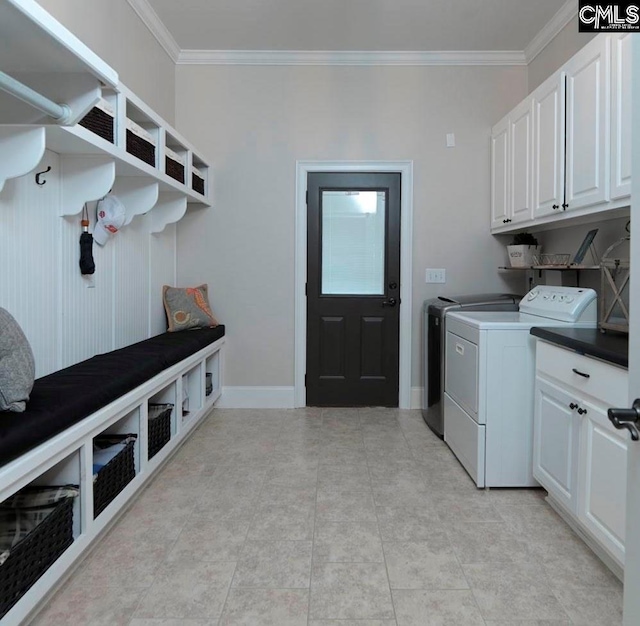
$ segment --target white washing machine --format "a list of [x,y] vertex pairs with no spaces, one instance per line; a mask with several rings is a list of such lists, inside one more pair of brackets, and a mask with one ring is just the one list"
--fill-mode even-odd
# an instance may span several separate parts
[[534,392],[535,376],[535,338],[529,334],[532,327],[579,327],[592,328],[597,326],[597,293],[590,289],[538,285],[521,300],[518,312],[452,312],[447,315],[444,410],[444,434],[446,442],[479,487],[517,487],[538,486],[532,475]]

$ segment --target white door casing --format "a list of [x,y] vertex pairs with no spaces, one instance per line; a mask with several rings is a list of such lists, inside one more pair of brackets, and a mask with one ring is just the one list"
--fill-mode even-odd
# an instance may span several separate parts
[[[636,115],[632,118],[632,161],[631,242],[631,265],[634,270],[631,274],[630,299],[629,372],[629,407],[635,398],[640,397],[640,271],[640,197],[640,116]],[[625,553],[624,626],[637,626],[640,611],[640,534],[638,530],[640,526],[640,442],[631,442],[628,447],[626,536]],[[640,103],[640,37],[632,37],[632,100]]]
[[306,367],[306,302],[305,287],[307,280],[307,207],[306,203],[307,177],[308,172],[396,172],[401,174],[401,235],[400,322],[399,389],[399,409],[411,409],[411,363],[412,341],[412,251],[413,217],[413,161],[297,161],[296,166],[295,266],[294,377],[294,407],[306,407],[305,371]]

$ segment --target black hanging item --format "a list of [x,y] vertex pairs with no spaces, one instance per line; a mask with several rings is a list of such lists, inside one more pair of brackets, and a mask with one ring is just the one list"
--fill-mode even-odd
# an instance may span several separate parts
[[80,239],[80,255],[79,264],[82,275],[92,275],[95,271],[95,263],[93,257],[93,236],[88,232],[89,224],[88,213],[86,203],[83,208],[81,221],[82,231]]

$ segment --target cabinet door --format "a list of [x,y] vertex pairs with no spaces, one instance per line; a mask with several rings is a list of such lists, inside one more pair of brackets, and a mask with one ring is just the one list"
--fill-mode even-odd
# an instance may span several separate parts
[[581,434],[580,484],[578,503],[578,518],[598,541],[607,549],[620,565],[624,565],[624,548],[626,505],[627,447],[626,431],[617,432],[609,422],[605,410],[591,403],[580,401],[581,408],[587,411],[582,417]]
[[566,178],[565,201],[567,211],[602,203],[608,200],[610,123],[609,113],[610,93],[610,37],[598,37],[588,44],[570,60],[565,67],[567,79],[566,94]]
[[513,223],[525,221],[532,219],[532,193],[533,189],[532,178],[533,168],[532,164],[533,148],[533,99],[527,99],[512,111],[509,117],[509,165],[508,170],[510,175],[509,182],[509,207],[511,211],[511,218]]
[[504,227],[509,216],[508,203],[509,199],[508,190],[508,117],[499,122],[492,130],[491,143],[491,229]]
[[614,200],[630,196],[631,190],[631,65],[631,34],[616,35],[612,41],[612,100],[611,153],[611,199]]
[[533,155],[533,209],[534,217],[540,217],[561,211],[564,198],[565,165],[564,161],[565,149],[565,72],[559,72],[540,85],[532,95],[534,136]]
[[576,402],[575,398],[565,391],[537,376],[535,394],[533,472],[534,477],[552,496],[570,512],[577,514],[577,487],[579,440],[579,431],[580,421],[575,410],[569,406]]

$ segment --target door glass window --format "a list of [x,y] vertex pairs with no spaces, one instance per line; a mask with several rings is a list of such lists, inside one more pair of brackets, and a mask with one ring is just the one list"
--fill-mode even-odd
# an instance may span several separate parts
[[384,295],[386,191],[322,191],[322,287],[321,291],[323,295]]

